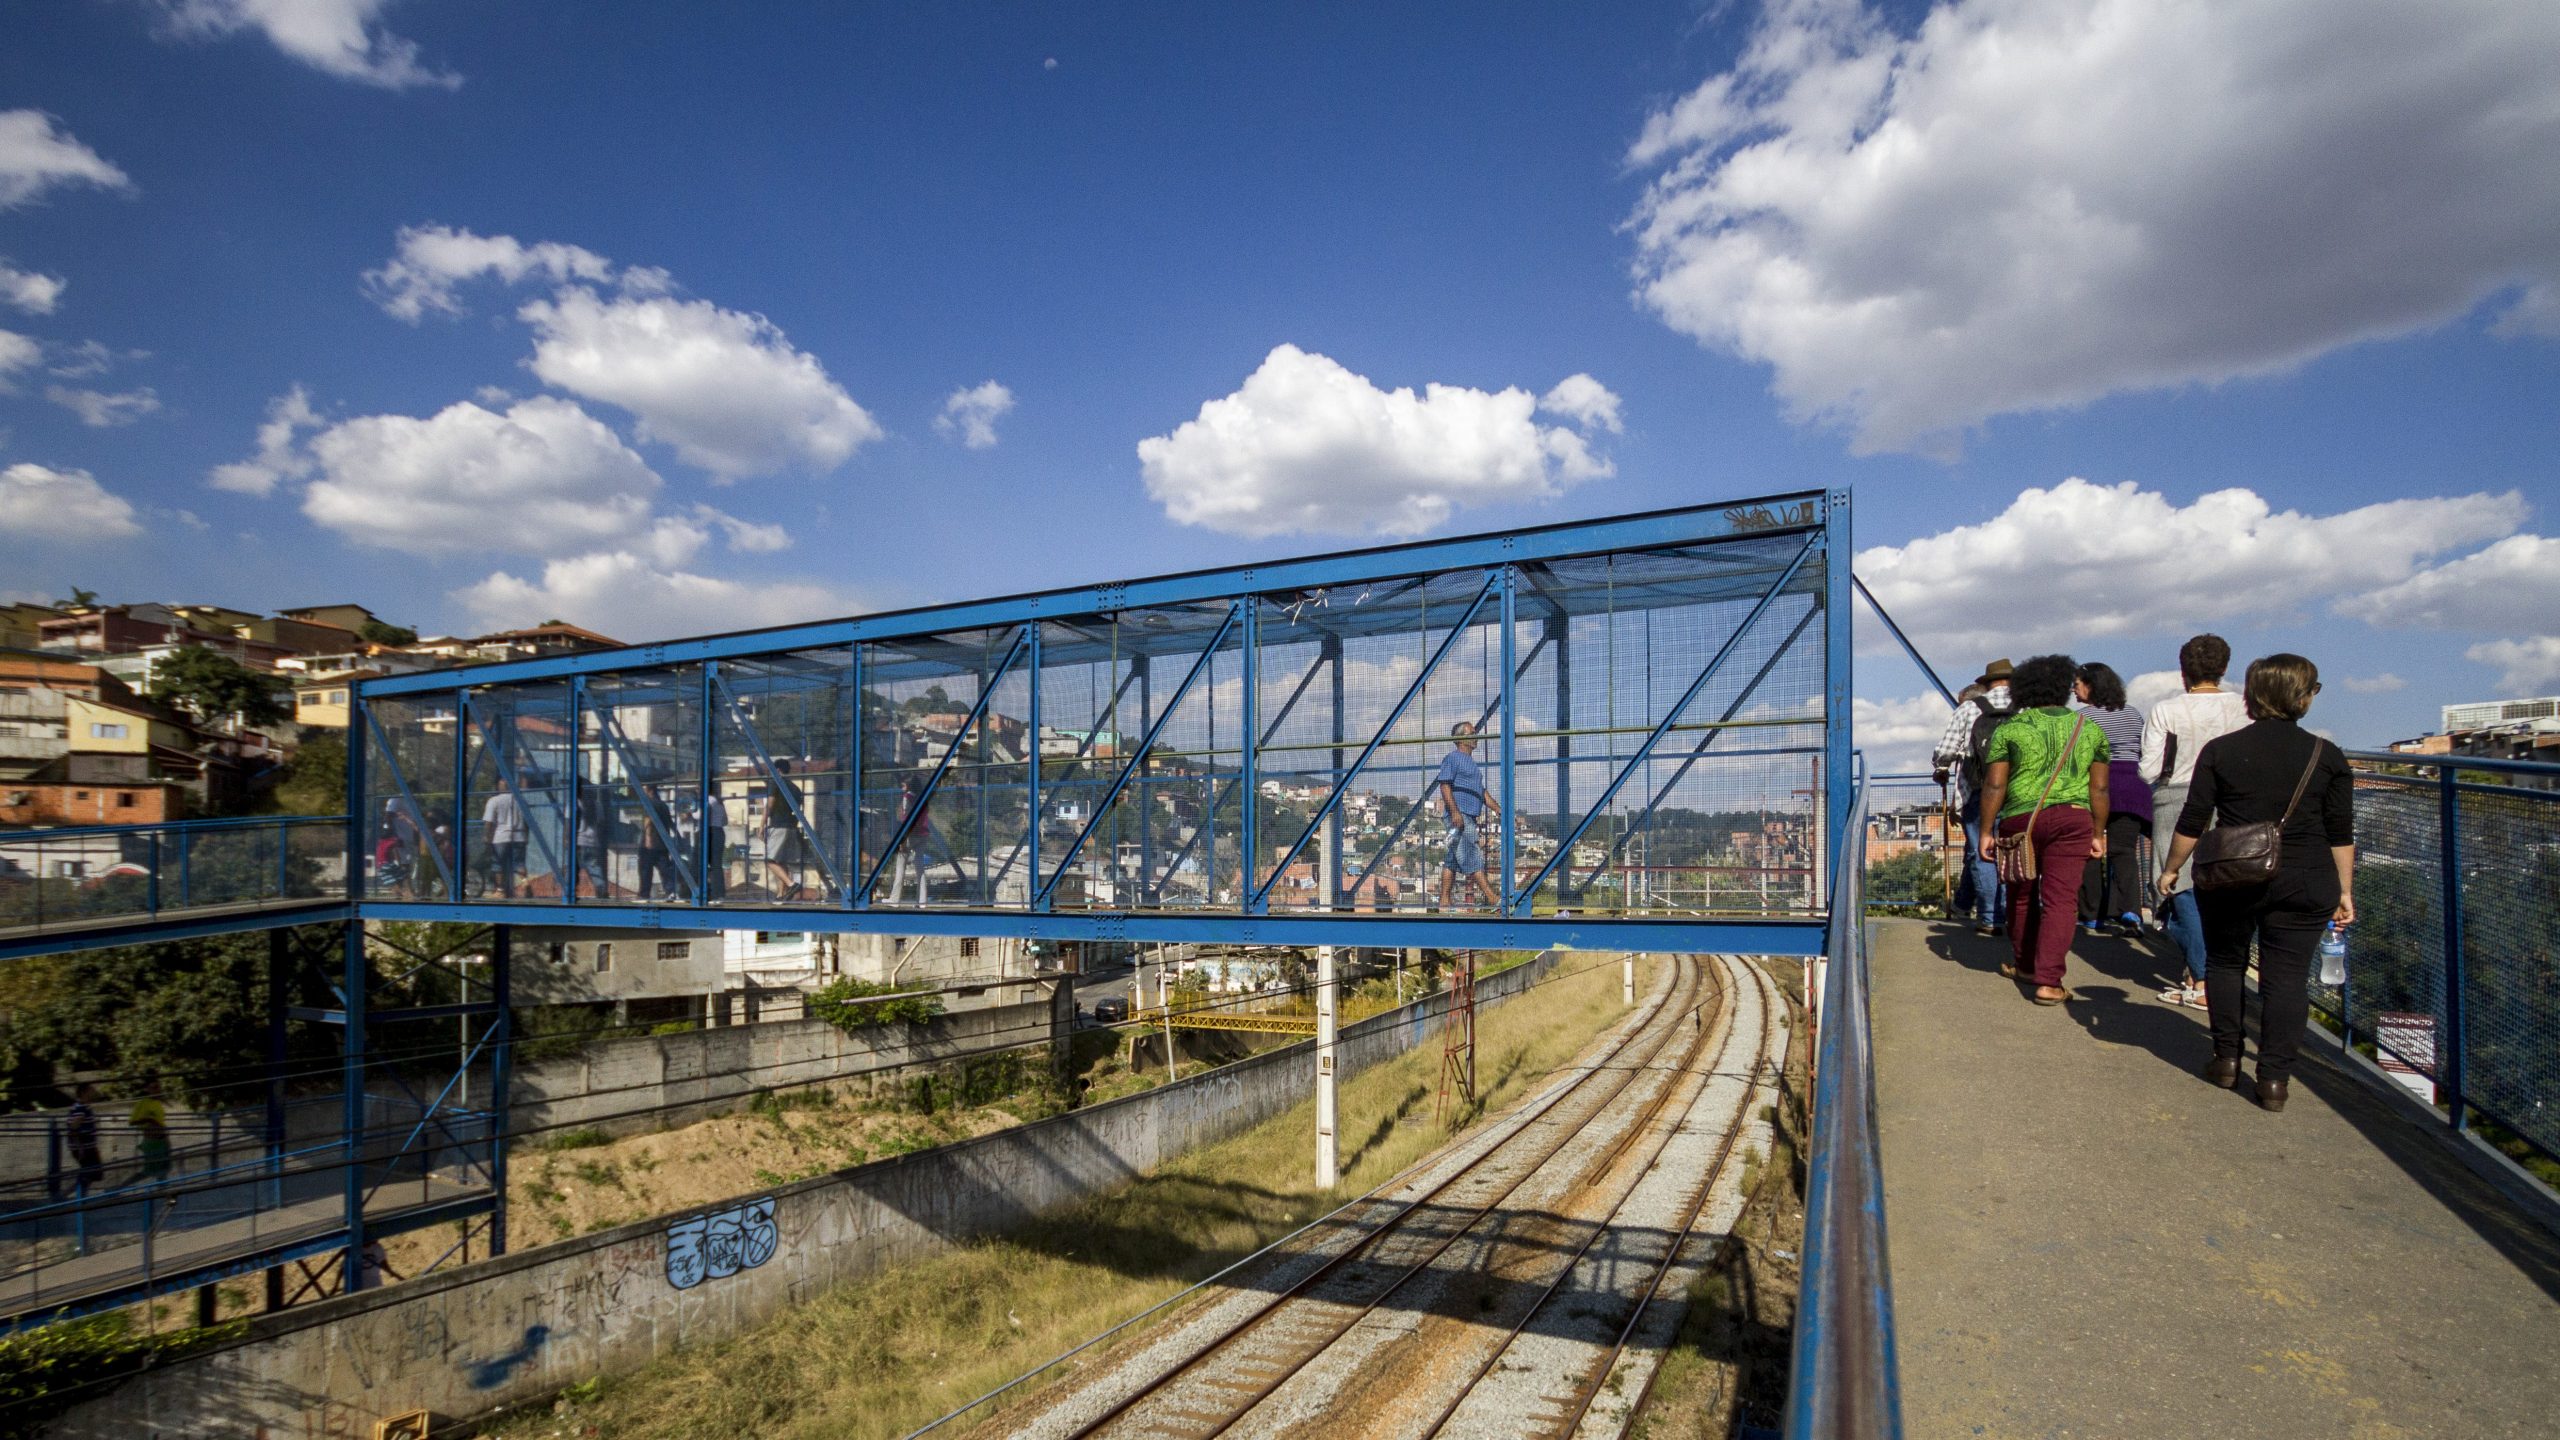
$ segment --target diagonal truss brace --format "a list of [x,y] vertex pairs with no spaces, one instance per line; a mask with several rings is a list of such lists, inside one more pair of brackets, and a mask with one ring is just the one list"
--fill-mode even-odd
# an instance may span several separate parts
[[1192,688],[1208,670],[1224,642],[1233,631],[1250,599],[1241,599],[1231,604],[1227,613],[1163,707],[1158,711],[1141,741],[1095,805],[1089,819],[1059,858],[1049,880],[1037,887],[1034,904],[1046,904],[1068,868],[1103,821],[1104,816],[1144,763]]
[[[656,835],[665,854],[671,857],[681,853],[673,815],[665,811],[650,789],[628,740],[621,732],[614,706],[595,706],[599,732],[624,768],[627,786],[640,801],[645,821]],[[700,904],[699,885],[689,866],[679,865],[691,903]],[[813,836],[810,848],[817,849]]]
[[[493,763],[521,804],[525,803],[524,767],[509,760],[506,747],[497,722],[484,716],[480,707],[469,705],[466,692],[465,709],[473,724],[478,726]],[[527,830],[554,876],[558,876],[561,870],[560,857],[552,846],[548,828],[532,824],[528,816]],[[523,748],[522,736],[514,730],[514,715],[512,711],[504,714],[506,734],[515,736],[519,749]],[[469,790],[466,776],[465,793]]]
[[[1245,855],[1245,879],[1251,904],[1260,905],[1282,873],[1311,839],[1410,706],[1500,586],[1505,569],[1497,568],[1488,573],[1482,586],[1450,629],[1444,640],[1392,708],[1353,762],[1337,780],[1302,832],[1279,856],[1269,878],[1256,885],[1253,879],[1255,856]],[[1255,804],[1255,797],[1247,795],[1246,805]]]
[[[380,746],[385,767],[390,773],[422,843],[420,847],[433,857],[448,896],[458,895],[452,870],[440,846],[433,842],[432,831],[399,763],[398,758],[371,707],[362,706],[369,732]],[[360,797],[363,803],[369,804],[369,798]],[[460,817],[458,809],[455,818],[458,826]]]
[[[1411,806],[1379,845],[1357,878],[1341,890],[1339,905],[1356,908],[1357,896],[1393,852],[1413,823],[1427,811],[1429,795],[1427,782],[1422,800]],[[1542,634],[1527,655],[1514,669],[1512,679],[1514,685],[1534,667],[1539,656],[1547,646],[1551,637]],[[1502,700],[1498,697],[1487,705],[1475,723],[1479,735],[1501,709]],[[1513,738],[1505,735],[1505,755],[1509,755]]]
[[[714,671],[711,679],[723,709],[748,746],[753,759],[775,793],[782,798],[809,852],[815,856],[830,892],[842,897],[844,893],[838,873],[808,816],[795,787],[780,773],[722,672]],[[706,768],[711,757],[705,756]]]
[[[1821,614],[1820,606],[1810,606],[1787,636],[1738,693],[1714,725],[1701,736],[1670,777],[1655,792],[1638,816],[1648,816],[1655,812],[1720,737],[1765,680],[1789,654],[1800,637]],[[1622,855],[1638,830],[1632,825],[1622,830],[1612,845],[1608,863],[1595,868],[1580,886],[1573,885],[1568,874],[1563,888],[1577,899]]]
[[[1026,649],[1032,625],[1027,623],[1017,628],[1012,644],[981,685],[980,694],[940,758],[908,813],[902,817],[881,851],[881,858],[861,882],[860,893],[868,896],[915,826],[920,822],[962,746],[983,719],[1005,675]],[[1033,736],[1030,747],[1036,756],[1037,736]]]
[[1807,540],[1749,612],[1618,771],[1570,832],[1563,837],[1553,855],[1525,885],[1506,898],[1515,905],[1535,892],[1571,854],[1574,846],[1639,768],[1650,759],[1655,747],[1788,587],[1807,559],[1820,547],[1822,536],[1818,531]]

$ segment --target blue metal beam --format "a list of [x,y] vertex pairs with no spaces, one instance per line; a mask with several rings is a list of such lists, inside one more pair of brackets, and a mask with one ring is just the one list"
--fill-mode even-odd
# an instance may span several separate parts
[[0,961],[219,935],[241,933],[345,920],[351,908],[343,897],[275,903],[250,910],[193,918],[168,913],[104,919],[94,926],[26,932],[0,931]]
[[1559,947],[1600,951],[1711,952],[1801,956],[1822,953],[1822,919],[1714,920],[1622,919],[1589,916],[1516,918],[1494,915],[1332,914],[1316,911],[1250,916],[1221,912],[823,909],[724,906],[705,908],[614,905],[454,904],[421,901],[367,903],[364,914],[382,920],[487,922],[495,917],[517,925],[683,930],[772,929],[834,933],[955,936],[1090,941],[1200,942],[1289,946],[1326,944],[1386,947],[1477,948]]
[[1409,577],[1413,574],[1816,531],[1823,523],[1828,497],[1819,492],[1796,492],[1723,504],[1367,549],[1246,566],[1208,570],[567,656],[415,673],[360,682],[357,693],[375,698],[646,666],[677,664],[1023,623],[1027,620],[1229,599],[1241,593],[1273,593]]

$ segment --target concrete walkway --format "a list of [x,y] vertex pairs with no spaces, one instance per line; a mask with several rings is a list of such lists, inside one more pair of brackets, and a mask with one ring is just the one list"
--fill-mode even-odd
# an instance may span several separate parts
[[2083,937],[2072,955],[2070,1005],[2038,1008],[1995,972],[2007,942],[1920,920],[1876,925],[1873,998],[1885,1175],[1906,1419],[1913,1437],[2350,1437],[2354,1440],[2560,1435],[2560,1243],[2316,1042],[2307,1047],[2286,1112],[2276,1116],[2195,1076],[2210,1052],[2203,1016],[2153,999],[2168,965],[2132,941]]

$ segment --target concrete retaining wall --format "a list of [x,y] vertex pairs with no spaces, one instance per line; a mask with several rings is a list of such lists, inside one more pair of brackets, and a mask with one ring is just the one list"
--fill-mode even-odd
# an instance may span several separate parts
[[[819,1293],[1114,1188],[1165,1161],[1273,1117],[1312,1093],[1313,1042],[1303,1042],[1176,1084],[966,1142],[888,1159],[744,1199],[566,1241],[254,1321],[247,1338],[146,1374],[59,1420],[49,1434],[86,1440],[367,1435],[378,1418],[420,1409],[459,1418],[542,1397],[598,1374],[630,1373],[666,1352],[725,1339]],[[1445,994],[1343,1029],[1338,1066],[1346,1077],[1436,1036]],[[1517,994],[1556,965],[1554,953],[1478,984],[1480,1005]]]
[[533,1135],[547,1128],[596,1128],[618,1137],[697,1122],[717,1110],[734,1108],[758,1090],[809,1085],[857,1075],[873,1083],[989,1048],[1048,1040],[1052,1005],[1042,1002],[951,1012],[928,1025],[891,1024],[853,1036],[817,1019],[782,1020],[592,1043],[576,1055],[518,1066],[510,1086],[510,1132]]

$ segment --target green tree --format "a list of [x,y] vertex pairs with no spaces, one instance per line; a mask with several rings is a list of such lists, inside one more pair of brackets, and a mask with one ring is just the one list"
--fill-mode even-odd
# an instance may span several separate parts
[[204,723],[234,715],[248,725],[273,725],[291,717],[280,685],[275,678],[253,670],[221,654],[200,646],[185,646],[154,666],[150,697],[179,707]]
[[85,608],[97,604],[98,592],[75,586],[71,590],[68,597],[53,602],[54,608],[65,610]]
[[395,647],[415,644],[419,636],[414,629],[395,625],[376,619],[367,619],[359,628],[357,633],[361,639],[370,644]]
[[1867,876],[1867,901],[1872,904],[1915,905],[1939,902],[1945,895],[1943,872],[1939,856],[1915,850],[1870,865]]
[[287,764],[277,784],[263,794],[260,813],[299,815],[332,815],[345,813],[347,802],[346,788],[347,752],[344,736],[333,733],[311,734]]

